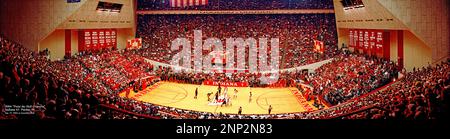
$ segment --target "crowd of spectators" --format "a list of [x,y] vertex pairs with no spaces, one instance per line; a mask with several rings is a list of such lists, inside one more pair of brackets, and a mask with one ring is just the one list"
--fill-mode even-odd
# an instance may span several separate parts
[[[111,87],[108,79],[115,81],[125,77],[130,83],[134,79],[139,80],[150,73],[152,66],[142,60],[144,59],[136,55],[127,57],[121,55],[128,53],[110,52],[73,58],[60,61],[51,62],[45,54],[38,54],[27,49],[16,43],[0,37],[0,85],[0,104],[1,108],[0,119],[28,118],[49,119],[98,119],[105,111],[98,111],[97,106],[105,101],[107,96],[122,91]],[[32,107],[34,111],[30,114],[10,114],[17,111],[10,111],[14,105]],[[95,69],[111,69],[112,67],[116,71],[104,73],[96,73]],[[128,84],[123,84],[121,90],[131,86]],[[97,58],[108,54],[108,58],[104,57],[97,61]],[[88,69],[87,66],[93,66]],[[121,74],[120,77],[117,73]]]
[[[225,114],[217,114],[178,109],[162,106],[151,105],[156,109],[163,112],[162,118],[218,119],[325,119],[332,118],[353,119],[357,118],[362,119],[443,119],[449,116],[450,75],[450,60],[434,67],[425,68],[406,73],[403,78],[383,89],[363,95],[326,109],[309,112],[283,114],[261,115],[247,115]],[[342,117],[342,116],[365,108],[371,108],[353,115]],[[373,108],[371,106],[378,106]]]
[[333,9],[333,0],[208,0],[206,5],[187,6],[181,7],[172,7],[169,3],[173,0],[138,0],[138,9],[141,10],[267,10],[290,9]]
[[[449,116],[449,112],[450,74],[450,61],[441,64],[435,67],[431,67],[407,73],[400,79],[384,89],[367,94],[326,109],[309,112],[265,115],[243,115],[200,112],[190,110],[186,110],[151,104],[123,98],[115,98],[122,102],[132,103],[132,105],[121,103],[113,103],[113,105],[123,105],[116,107],[124,108],[124,106],[128,106],[126,109],[138,112],[142,109],[142,106],[135,108],[130,106],[143,105],[147,108],[146,113],[166,119],[255,119],[325,119],[332,118],[353,119],[357,118],[362,119],[442,119]],[[343,117],[342,116],[366,108],[368,109],[359,113]]]
[[[8,119],[23,118],[32,119],[30,118],[43,119],[76,119],[85,118],[98,114],[94,108],[101,102],[102,94],[98,92],[82,88],[76,83],[65,81],[70,78],[77,78],[68,75],[60,74],[61,70],[72,69],[70,68],[62,68],[65,66],[77,66],[76,64],[72,65],[56,63],[51,63],[46,57],[33,52],[15,43],[3,38],[0,41],[1,45],[0,52],[0,60],[1,64],[0,69],[0,97],[2,109],[0,117],[8,117]],[[34,109],[45,109],[42,111],[35,110],[33,114],[7,114],[14,111],[8,111],[14,105],[21,105],[33,106]],[[74,76],[75,73],[69,75]]]
[[[287,61],[280,63],[280,68],[291,68],[313,63],[327,59],[334,56],[337,48],[337,40],[335,19],[333,14],[303,14],[299,15],[296,14],[292,15],[187,15],[138,15],[138,25],[137,36],[143,39],[143,43],[144,51],[141,56],[160,62],[170,63],[171,58],[180,51],[171,51],[171,42],[177,38],[186,38],[192,42],[190,46],[194,47],[194,30],[202,30],[202,39],[214,37],[220,39],[225,47],[227,38],[241,38],[246,39],[251,37],[256,39],[263,38],[279,38],[280,56],[280,61]],[[324,42],[325,48],[325,53],[319,53],[314,51],[314,40],[319,40]],[[245,52],[245,61],[248,61],[249,52],[248,47]],[[212,52],[204,50],[203,53],[204,56]],[[248,63],[244,67],[248,69]]]
[[[108,50],[92,53],[85,53],[59,61],[48,61],[50,52],[46,50],[36,53],[0,35],[0,119],[138,119],[152,117],[167,119],[325,119],[329,118],[352,119],[443,119],[450,116],[450,61],[446,61],[431,67],[426,67],[407,72],[399,79],[397,66],[392,62],[359,54],[342,53],[337,48],[336,24],[334,14],[303,14],[281,15],[138,15],[137,36],[143,38],[143,48],[135,50]],[[227,38],[280,38],[280,67],[284,69],[297,67],[333,58],[331,62],[320,67],[311,74],[298,71],[281,72],[277,87],[298,87],[296,83],[301,82],[314,88],[307,96],[314,97],[314,101],[321,99],[330,105],[327,109],[297,113],[249,115],[225,114],[193,111],[152,104],[118,96],[119,93],[131,88],[139,90],[144,81],[151,85],[159,80],[145,80],[143,78],[157,76],[160,80],[194,84],[202,84],[204,80],[219,81],[246,82],[252,87],[272,87],[259,82],[258,78],[265,75],[261,73],[234,73],[230,74],[202,72],[198,73],[184,72],[178,73],[167,67],[157,67],[146,62],[146,58],[164,63],[170,63],[170,59],[180,51],[170,51],[171,41],[181,37],[194,41],[194,30],[202,30],[202,39],[213,37],[221,40],[224,46]],[[206,5],[178,7],[170,6],[170,0],[138,0],[138,10],[269,10],[292,9],[333,9],[333,0],[209,0]],[[33,106],[33,114],[11,114],[10,107],[16,105]],[[314,51],[313,40],[324,41],[325,51],[321,53]],[[249,59],[248,47],[245,53],[245,62]],[[206,55],[212,52],[204,50],[201,54]],[[393,83],[380,90],[376,90],[389,83]],[[247,62],[244,69],[250,69]]]
[[343,118],[352,119],[442,119],[449,116],[450,100],[449,102],[450,84],[450,60],[434,67],[430,67],[418,69],[406,74],[404,79],[384,90],[376,93],[370,96],[381,109],[369,110],[356,114],[345,117]]
[[355,54],[341,54],[334,57],[333,61],[322,66],[315,71],[315,74],[307,79],[314,88],[313,95],[318,95],[324,98],[324,100],[333,105],[337,105],[355,97],[360,96],[387,84],[397,77],[398,71],[394,63],[380,58],[376,58]]
[[131,54],[127,51],[107,51],[99,54],[87,55],[77,58],[84,67],[88,72],[89,77],[99,79],[104,84],[111,90],[116,93],[124,89],[128,84],[132,82],[151,75],[151,73],[153,70],[153,65],[145,62],[143,58],[139,56]]
[[[315,88],[312,95],[321,97],[333,106],[328,108],[310,112],[264,115],[243,115],[201,112],[174,108],[152,104],[118,96],[118,92],[130,87],[132,82],[138,81],[143,77],[157,75],[163,80],[200,84],[205,80],[226,81],[246,81],[253,87],[262,85],[256,81],[261,73],[237,73],[229,75],[221,73],[175,73],[171,68],[163,67],[156,67],[147,63],[142,56],[147,57],[149,47],[136,50],[119,50],[88,54],[77,56],[61,61],[49,61],[47,55],[33,52],[0,36],[0,104],[1,110],[0,119],[27,119],[31,118],[42,119],[136,119],[143,118],[132,114],[98,108],[100,104],[107,105],[128,111],[132,113],[170,119],[186,118],[191,119],[317,119],[336,118],[374,105],[381,109],[369,109],[358,113],[343,117],[345,119],[354,119],[358,118],[369,119],[436,119],[449,117],[449,103],[450,61],[444,62],[436,66],[419,69],[404,74],[404,77],[388,87],[379,91],[374,90],[392,81],[397,75],[397,69],[393,63],[385,60],[356,54],[341,53],[336,50],[331,50],[333,60],[316,70],[314,74],[306,74],[302,72],[286,72],[280,73],[280,80],[295,81],[301,80]],[[31,105],[43,111],[36,110],[34,114],[7,114],[7,107],[13,105]],[[221,32],[224,34],[213,34],[203,33],[209,36],[237,35],[230,32]],[[283,87],[293,86],[292,82],[285,82]],[[246,34],[243,38],[258,36],[254,34]],[[258,28],[250,28],[251,31]],[[154,54],[160,54],[157,50]],[[300,49],[309,47],[305,46]]]
[[[354,94],[350,97],[347,97],[338,104],[329,108],[316,111],[308,112],[284,114],[262,115],[242,115],[201,112],[174,108],[163,106],[117,97],[114,102],[127,102],[125,103],[111,103],[111,105],[117,105],[117,107],[140,113],[156,116],[166,119],[177,119],[181,118],[196,119],[315,119],[338,118],[343,115],[372,106],[377,106],[383,109],[370,109],[361,113],[366,114],[362,116],[354,115],[348,117],[353,118],[400,118],[398,119],[411,118],[417,119],[424,118],[428,119],[441,118],[448,114],[448,97],[450,73],[449,62],[443,63],[433,68],[426,68],[407,73],[397,82],[386,89],[374,92],[373,90],[384,85],[388,82],[392,81],[392,78],[397,77],[395,67],[389,62],[379,59],[367,57],[355,54],[340,54],[330,65],[336,64],[336,66],[344,67],[349,66],[346,70],[338,71],[342,73],[335,75],[342,78],[344,72],[355,72],[356,75],[348,74],[353,77],[351,80],[363,81],[361,90],[368,89],[364,91],[351,89],[347,92],[340,92],[343,94]],[[317,78],[322,69],[318,69],[318,73],[311,75],[296,73],[281,73],[286,77],[296,80],[301,79],[307,81],[311,81],[307,78]],[[187,80],[194,79],[195,74],[191,74],[194,76],[184,78]],[[325,81],[322,85],[330,84],[332,81]],[[340,81],[347,82],[354,82],[352,81],[335,80],[333,83]],[[337,87],[332,84],[330,88]],[[351,67],[350,63],[357,66]],[[356,87],[347,85],[344,87]],[[359,59],[360,62],[354,61]],[[185,81],[192,83],[192,81]],[[356,93],[351,91],[358,91]],[[147,109],[144,111],[140,110]],[[172,75],[177,76],[177,74]]]

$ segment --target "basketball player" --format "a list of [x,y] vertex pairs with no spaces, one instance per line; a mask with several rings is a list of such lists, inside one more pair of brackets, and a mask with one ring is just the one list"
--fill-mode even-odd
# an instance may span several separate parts
[[221,92],[221,86],[219,81],[218,90],[219,96]]
[[215,100],[218,101],[219,97],[219,93],[221,92],[216,92],[215,96]]
[[234,94],[233,98],[237,98],[237,93],[238,93],[237,89],[234,89]]
[[227,103],[227,99],[225,97],[223,103],[222,101],[221,108],[224,104],[226,107]]
[[129,95],[131,91],[131,88],[129,86],[126,90],[126,98],[129,98]]
[[249,103],[251,103],[252,97],[252,92],[250,91],[249,99]]
[[208,103],[210,100],[210,96],[214,93],[212,92],[211,92],[207,94],[207,97],[208,101],[207,99]]
[[242,107],[240,107],[238,113],[240,116],[242,112]]
[[226,85],[223,92],[223,96],[227,96],[227,88]]
[[195,91],[195,95],[194,99],[197,99],[198,91],[198,86]]
[[268,114],[271,114],[272,108],[271,104],[270,106],[269,104]]

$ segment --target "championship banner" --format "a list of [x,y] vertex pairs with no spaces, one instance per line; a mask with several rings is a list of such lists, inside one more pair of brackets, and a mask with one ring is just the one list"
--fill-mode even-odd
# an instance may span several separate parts
[[[376,38],[374,38],[375,50],[378,53],[382,53],[383,48],[385,43],[383,39],[385,37],[383,37],[384,35],[382,31],[380,31],[376,33]],[[389,43],[389,41],[386,42]]]
[[221,82],[215,81],[207,80],[203,82],[203,85],[205,85],[218,86],[220,83],[220,86],[235,87],[248,87],[248,83],[246,82],[238,82],[222,81]]
[[365,51],[364,46],[364,33],[363,32],[365,31],[361,30],[358,30],[358,41],[357,48],[359,48],[363,50],[364,51]]
[[80,30],[78,33],[78,50],[81,51],[87,51],[98,50],[107,48],[109,49],[118,47],[117,46],[117,37],[116,30],[114,29],[88,29],[84,30]]
[[348,46],[353,48],[354,46],[354,37],[353,39],[354,34],[354,30],[350,29],[349,32],[349,39]]
[[208,0],[170,0],[170,6],[173,7],[180,7],[195,6],[207,5],[208,4]]
[[375,44],[376,36],[375,37],[376,32],[372,31],[373,32],[370,32],[369,40],[368,41],[369,45],[369,49],[371,53],[370,55],[375,55],[377,53],[377,49]]
[[384,46],[384,42],[383,38],[384,34],[383,35],[383,30],[362,29],[349,29],[349,46],[354,48],[356,50],[363,50],[364,53],[372,54],[382,53],[382,50]]
[[366,54],[370,54],[369,41],[369,31],[366,30],[362,32],[364,33],[363,35],[364,39],[363,37],[363,43],[362,41],[363,45],[363,50]]

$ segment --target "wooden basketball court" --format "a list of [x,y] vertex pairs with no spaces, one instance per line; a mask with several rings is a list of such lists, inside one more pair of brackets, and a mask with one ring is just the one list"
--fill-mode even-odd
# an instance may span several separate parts
[[[261,88],[239,87],[228,87],[228,95],[232,98],[231,102],[232,106],[214,106],[208,105],[209,103],[206,93],[217,92],[217,86],[196,85],[167,82],[159,82],[154,85],[146,88],[145,90],[135,93],[130,93],[129,97],[137,100],[154,104],[190,110],[206,112],[219,113],[237,114],[239,107],[242,107],[242,114],[268,114],[269,105],[272,105],[272,110],[271,114],[302,112],[309,110],[316,110],[316,108],[312,106],[312,102],[308,102],[300,95],[295,95],[295,90],[297,94],[299,89],[293,88]],[[237,98],[233,98],[234,93],[234,89],[238,89]],[[198,98],[194,99],[196,87],[198,90]],[[119,94],[120,97],[125,97],[126,93],[124,92]],[[250,90],[252,94],[251,100],[249,95]],[[222,92],[224,89],[222,86]]]

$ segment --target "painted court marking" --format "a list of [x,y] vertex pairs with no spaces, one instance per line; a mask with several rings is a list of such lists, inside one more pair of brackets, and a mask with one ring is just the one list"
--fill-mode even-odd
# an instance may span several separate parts
[[[213,92],[213,93],[217,91],[217,86],[197,85],[166,82],[160,82],[136,94],[142,94],[132,98],[137,100],[155,104],[183,109],[206,112],[230,114],[237,114],[240,106],[243,109],[242,114],[267,114],[269,105],[273,106],[272,114],[284,113],[303,112],[312,108],[303,97],[297,96],[298,92],[297,88],[260,88],[238,87],[228,87],[228,94],[231,98],[232,106],[212,106],[208,105],[207,97],[207,93]],[[234,93],[234,89],[238,89],[238,98],[233,98]],[[195,90],[198,87],[198,98],[194,100]],[[250,89],[253,95],[252,94],[251,102],[249,96]],[[125,97],[124,93],[122,93],[118,96]]]

